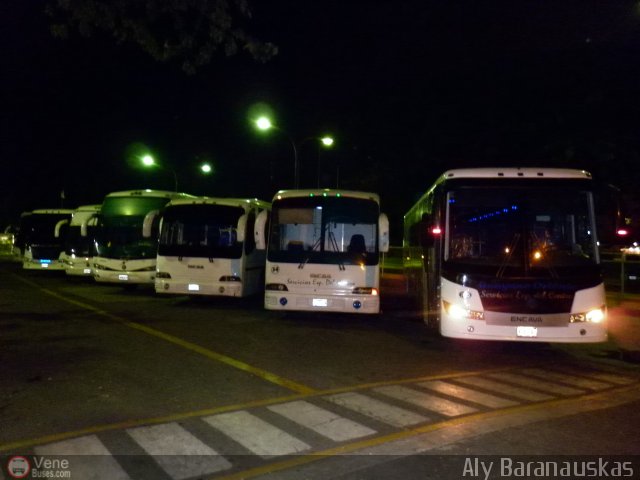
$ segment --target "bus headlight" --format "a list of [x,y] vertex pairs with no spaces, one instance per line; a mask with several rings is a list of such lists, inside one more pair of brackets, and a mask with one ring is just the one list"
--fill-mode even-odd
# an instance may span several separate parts
[[353,289],[352,293],[354,294],[358,294],[363,295],[363,294],[376,296],[378,295],[378,289],[377,289],[373,287],[357,287]]
[[573,323],[585,322],[596,323],[601,323],[605,320],[606,314],[606,307],[602,305],[602,307],[589,310],[588,312],[580,313],[575,313],[570,315],[570,322]]
[[241,278],[237,276],[221,276],[219,280],[221,282],[241,282]]
[[475,311],[467,309],[459,305],[450,303],[443,300],[443,306],[445,311],[447,315],[454,319],[465,319],[480,320],[484,320],[484,313],[479,311]]

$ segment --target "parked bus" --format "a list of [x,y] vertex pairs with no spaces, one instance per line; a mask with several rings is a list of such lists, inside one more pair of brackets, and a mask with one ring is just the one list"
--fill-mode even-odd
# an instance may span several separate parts
[[22,251],[23,268],[31,270],[64,270],[64,265],[59,258],[64,249],[64,240],[68,223],[74,211],[73,209],[38,209],[31,212],[24,212],[21,217],[18,244]]
[[[281,191],[276,194],[272,203],[272,212],[268,234],[265,289],[265,308],[271,310],[327,311],[333,312],[378,313],[380,308],[380,298],[379,293],[381,252],[386,252],[389,247],[389,223],[386,215],[380,212],[380,202],[377,194],[343,190],[315,189]],[[261,213],[256,222],[256,242],[259,248],[265,248],[264,236],[259,235],[267,221],[267,211]]]
[[446,171],[404,217],[404,261],[410,292],[415,296],[427,324],[437,327],[443,336],[468,339],[558,342],[601,342],[606,340],[606,315],[605,292],[597,242],[592,176],[586,171],[563,169],[506,168],[478,168]]
[[64,245],[64,249],[60,256],[66,274],[72,276],[92,276],[93,251],[95,236],[95,230],[97,222],[97,216],[100,211],[101,205],[86,205],[78,207],[74,212],[68,224],[69,226],[65,239]]
[[255,218],[263,211],[268,212],[272,206],[268,203],[257,199],[202,198],[172,200],[162,211],[158,248],[155,289],[158,294],[181,294],[243,297],[264,291],[265,251],[256,249],[254,237]]
[[173,199],[192,197],[182,193],[146,189],[109,193],[102,202],[95,245],[96,251],[93,261],[93,274],[95,281],[103,283],[119,283],[124,285],[153,284],[155,279],[158,228],[149,226],[150,237],[143,236],[143,225],[151,221],[160,209]]

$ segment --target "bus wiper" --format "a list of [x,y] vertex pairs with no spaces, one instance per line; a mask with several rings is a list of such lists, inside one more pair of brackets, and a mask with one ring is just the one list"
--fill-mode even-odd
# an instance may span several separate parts
[[[319,248],[322,240],[322,236],[320,236],[312,246],[310,251],[313,251]],[[305,265],[309,262],[310,258],[310,255],[307,255],[305,258],[298,266],[299,269],[303,269]]]
[[[339,252],[339,249],[335,236],[332,231],[329,231],[329,241],[335,252]],[[343,271],[347,269],[344,265],[343,261],[339,258],[338,262],[339,270]]]

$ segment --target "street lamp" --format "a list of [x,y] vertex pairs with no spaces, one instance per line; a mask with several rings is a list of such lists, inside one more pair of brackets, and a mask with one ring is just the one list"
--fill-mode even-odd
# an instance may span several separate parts
[[174,179],[174,186],[176,193],[178,190],[178,181],[176,171],[171,168],[165,165],[158,164],[155,160],[153,156],[149,154],[144,154],[140,159],[143,166],[148,167],[154,167],[163,168],[168,170],[172,172]]
[[213,172],[213,168],[211,164],[207,163],[204,163],[200,165],[200,170],[205,174],[210,174]]
[[[278,126],[273,124],[269,118],[265,116],[260,116],[255,122],[256,127],[260,130],[264,131],[274,129],[283,134],[289,141],[292,147],[294,155],[294,188],[299,189],[299,171],[298,150],[305,142],[312,140],[317,140],[324,146],[328,148],[332,146],[334,142],[333,138],[329,136],[325,136],[321,138],[315,137],[307,137],[297,143],[293,139],[290,134]],[[318,158],[318,173],[319,171],[319,160]],[[319,182],[319,172],[318,174],[318,184]]]
[[284,135],[289,141],[293,149],[294,159],[294,188],[297,189],[299,188],[298,159],[298,152],[296,144],[292,137],[283,129],[273,124],[269,118],[264,116],[261,116],[255,121],[256,127],[260,130],[264,131],[274,129],[278,131]]

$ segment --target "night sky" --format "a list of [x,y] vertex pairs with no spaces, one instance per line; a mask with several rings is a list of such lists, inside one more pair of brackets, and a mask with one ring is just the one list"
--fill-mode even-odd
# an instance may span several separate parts
[[[316,187],[319,174],[321,186],[377,191],[393,224],[398,225],[403,214],[445,169],[476,166],[556,166],[589,169],[600,182],[616,184],[636,203],[640,168],[640,4],[636,1],[595,0],[467,1],[368,1],[250,0],[254,15],[246,27],[256,37],[277,44],[280,53],[264,65],[241,53],[232,57],[218,56],[194,75],[185,74],[178,63],[158,63],[133,44],[117,45],[104,33],[88,39],[75,34],[65,41],[52,37],[42,0],[14,0],[0,4],[2,53],[2,99],[0,201],[0,228],[17,220],[21,211],[61,206],[60,191],[65,191],[64,207],[98,203],[110,191],[139,188],[173,189],[172,168],[178,176],[179,190],[198,195],[271,198],[276,191],[293,185],[293,151],[285,134],[256,132],[248,121],[253,106],[261,103],[273,109],[275,122],[299,144],[301,187]],[[131,154],[139,144],[148,147],[169,170],[143,171],[131,163]],[[302,140],[329,132],[337,139],[333,150],[320,150],[315,142]],[[205,178],[196,169],[200,160],[213,161],[217,173]]]

